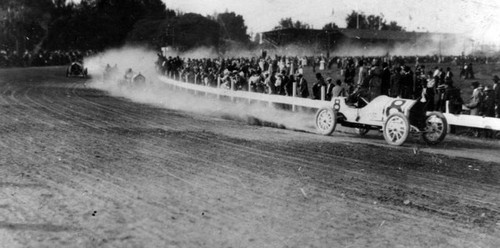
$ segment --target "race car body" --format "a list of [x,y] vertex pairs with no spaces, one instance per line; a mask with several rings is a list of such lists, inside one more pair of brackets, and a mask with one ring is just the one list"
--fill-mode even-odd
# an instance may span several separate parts
[[68,67],[66,71],[66,77],[87,77],[88,73],[87,72],[87,68],[84,68],[83,64],[79,62],[72,62]]
[[103,74],[103,81],[106,82],[111,82],[115,80],[118,80],[120,76],[119,75],[118,69],[117,65],[116,65],[112,67],[108,64],[105,68]]
[[119,83],[122,87],[126,87],[128,88],[132,87],[143,86],[146,84],[146,80],[145,76],[140,73],[136,74],[132,69],[128,69],[123,77],[124,78],[120,80]]
[[331,107],[322,108],[317,111],[316,118],[316,127],[320,134],[330,135],[335,129],[337,123],[343,126],[356,128],[360,135],[364,135],[370,130],[382,130],[385,140],[392,145],[402,145],[406,140],[410,132],[422,134],[422,138],[429,144],[436,144],[442,141],[446,135],[447,131],[447,123],[445,118],[440,112],[434,112],[426,113],[424,109],[425,104],[420,101],[410,99],[394,98],[386,96],[378,96],[370,102],[366,102],[365,106],[359,107],[349,104],[346,97],[334,97],[331,102]]

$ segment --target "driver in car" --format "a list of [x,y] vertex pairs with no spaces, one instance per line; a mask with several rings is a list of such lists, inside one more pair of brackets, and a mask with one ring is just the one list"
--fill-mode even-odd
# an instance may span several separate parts
[[353,93],[348,96],[346,100],[346,104],[353,106],[357,108],[361,108],[367,105],[370,94],[368,87],[364,86],[362,85],[364,84],[358,84],[356,88]]

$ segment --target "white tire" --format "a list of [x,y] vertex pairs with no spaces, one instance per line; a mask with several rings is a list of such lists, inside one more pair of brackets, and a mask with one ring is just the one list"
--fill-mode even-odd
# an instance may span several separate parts
[[388,117],[384,124],[383,129],[383,135],[387,143],[391,145],[400,146],[405,142],[408,137],[410,131],[410,127],[408,119],[404,114],[400,113],[394,113]]
[[323,135],[329,135],[335,130],[337,122],[337,117],[336,113],[333,109],[329,108],[322,108],[318,110],[316,114],[315,119],[316,128],[318,132],[319,133]]

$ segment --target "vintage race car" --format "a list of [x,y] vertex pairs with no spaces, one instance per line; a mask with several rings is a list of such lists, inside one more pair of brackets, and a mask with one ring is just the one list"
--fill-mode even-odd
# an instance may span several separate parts
[[82,63],[78,62],[72,62],[68,67],[66,71],[66,77],[87,77],[87,68],[84,67]]
[[103,82],[111,82],[115,80],[118,80],[120,76],[119,75],[119,70],[117,66],[118,65],[116,65],[112,67],[108,64],[105,68],[103,74]]
[[370,130],[381,130],[385,139],[388,144],[399,146],[405,142],[411,132],[417,134],[421,134],[422,139],[428,144],[433,145],[437,144],[445,138],[448,126],[445,117],[439,112],[425,112],[424,108],[425,104],[418,100],[395,98],[381,95],[375,98],[370,102],[366,101],[366,105],[362,107],[358,107],[348,104],[347,97],[336,97],[330,102],[331,106],[320,108],[317,112],[315,118],[315,122],[318,132],[324,135],[330,135],[335,129],[337,123],[343,126],[355,128],[360,135],[364,135]]
[[128,88],[132,87],[143,86],[146,84],[146,80],[145,76],[140,73],[137,74],[130,69],[129,68],[121,80],[119,81],[119,85],[123,87],[128,87]]

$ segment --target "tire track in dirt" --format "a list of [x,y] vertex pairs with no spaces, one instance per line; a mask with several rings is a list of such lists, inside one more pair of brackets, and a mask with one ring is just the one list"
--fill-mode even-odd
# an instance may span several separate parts
[[[452,216],[461,215],[456,213],[440,209],[438,209],[442,207],[436,206],[433,207],[429,206],[425,206],[425,209],[436,212],[442,213],[443,215]],[[494,205],[494,203],[482,201],[477,199],[468,198],[469,201],[474,202],[479,202],[485,204]],[[448,195],[458,197],[449,191],[444,188],[446,187],[441,187],[440,193],[446,192]],[[365,184],[373,180],[365,179],[360,182]],[[439,192],[434,191],[430,191],[430,193],[433,193],[439,197],[440,196]],[[359,159],[354,161],[350,161],[354,164],[361,162]],[[441,179],[433,180],[431,182],[435,183],[437,182],[441,182]],[[422,209],[423,207],[415,205],[412,207]],[[237,144],[233,143],[229,145],[232,147],[239,145]],[[398,181],[392,180],[389,185],[393,184]],[[465,219],[468,217],[462,213],[462,218]],[[199,140],[207,140],[207,137],[203,137]],[[359,175],[366,175],[366,173],[356,173]],[[415,184],[408,188],[416,188],[414,186],[419,184]],[[372,165],[374,164],[364,163],[364,166],[368,165]],[[388,168],[390,167],[380,164],[376,164]],[[247,151],[249,147],[244,147],[244,150]],[[337,160],[342,157],[336,156],[335,157]],[[422,176],[416,179],[424,179],[424,177]],[[303,164],[303,161],[298,162]],[[402,199],[397,199],[402,202]],[[263,152],[260,150],[256,152]],[[261,156],[263,154],[256,154]],[[307,155],[310,156],[310,153]],[[389,184],[385,184],[385,186]],[[396,186],[399,184],[395,184]],[[430,196],[425,196],[428,197]]]
[[[439,191],[436,191],[436,189],[430,190],[427,188],[418,187],[418,185],[422,185],[424,179],[426,184],[430,182],[435,186],[443,181],[443,178],[429,179],[427,175],[412,178],[412,180],[418,179],[418,183],[414,183],[409,187],[406,181],[404,186],[414,189],[424,191],[424,193],[420,192],[416,192],[413,194],[423,194],[424,197],[429,198],[431,197],[435,199],[442,196],[442,193],[446,193],[448,196],[452,196],[456,198],[464,198],[470,202],[474,202],[471,207],[484,208],[484,206],[477,205],[477,203],[488,205],[490,205],[489,208],[496,205],[492,202],[487,202],[478,198],[459,196],[455,194],[451,193],[451,191],[447,190],[448,186],[443,184],[438,186]],[[449,216],[461,215],[463,219],[467,219],[466,215],[445,210],[441,206],[433,204],[435,206],[422,206],[414,205],[413,207],[422,209],[423,208],[436,212],[440,212],[444,215]],[[361,161],[338,156],[334,156],[330,154],[325,155],[338,161],[342,160],[350,160],[349,166],[353,165],[362,164],[362,167],[356,166],[359,168],[364,168],[367,166],[373,166],[373,164]],[[402,186],[401,183],[395,180],[392,180],[388,183],[379,184],[371,186],[378,186],[378,188],[390,188],[395,186]],[[304,158],[309,157],[316,158],[310,154],[322,155],[326,154],[319,154],[317,151],[307,150]],[[361,181],[361,184],[370,184],[374,179],[369,177]],[[374,166],[392,169],[392,167],[379,163]],[[248,152],[249,147],[245,147],[238,152]],[[262,150],[258,150],[254,155],[258,155],[262,156]],[[359,177],[360,175],[366,177],[366,173],[354,173]],[[227,145],[233,148],[239,144],[234,143]],[[303,160],[297,162],[300,164],[307,164],[307,161]],[[344,173],[353,173],[353,170],[343,170]],[[497,216],[498,210],[494,210],[493,214]],[[206,140],[208,137],[203,137],[199,140]],[[279,159],[286,159],[291,156],[286,156]],[[463,183],[463,181],[458,180],[457,184]],[[269,156],[275,156],[274,152]],[[396,199],[402,202],[404,199]],[[385,173],[386,175],[390,175],[392,173]],[[281,150],[280,152],[285,152],[287,151]],[[297,155],[296,153],[289,155]],[[324,171],[328,173],[332,171]],[[478,192],[482,194],[483,192]]]
[[[38,157],[38,159],[43,159],[43,157]],[[113,199],[113,197],[109,197],[109,199]],[[21,110],[24,111],[25,111],[25,109]],[[17,155],[21,155],[23,154],[19,154]],[[15,139],[14,141],[16,141]],[[34,160],[33,162],[35,162]],[[37,162],[39,162],[38,160]],[[89,185],[91,185],[90,183]],[[95,181],[95,180],[94,179],[94,181]]]
[[[214,179],[217,178],[220,178],[221,175],[220,174],[216,176],[218,177],[214,177]],[[208,160],[206,161],[201,161],[204,162],[210,162]],[[153,152],[154,155],[156,152]],[[186,156],[190,156],[188,155],[186,154]],[[226,174],[225,176],[227,176]],[[219,180],[221,179],[217,179]],[[283,200],[284,200],[284,199],[283,198]]]
[[[278,160],[282,160],[279,158],[273,157],[271,153],[266,156],[255,156],[262,152],[263,149],[254,149],[253,152],[245,152],[245,150],[250,150],[254,147],[242,146],[237,149],[234,148],[230,149],[228,148],[234,147],[237,142],[232,140],[227,143],[219,146],[218,145],[219,149],[226,150],[240,154],[239,157],[243,157],[246,159],[255,157],[263,159],[267,161]],[[144,129],[138,130],[138,134],[149,136],[149,138],[147,141],[143,141],[139,144],[148,148],[145,152],[149,151],[152,153],[159,154],[164,151],[163,149],[171,149],[171,147],[162,147],[162,149],[150,149],[155,147],[153,146],[159,142],[166,140],[156,137],[154,139],[154,135],[148,132],[143,132],[148,130]],[[190,144],[198,142],[201,143],[201,141],[207,142],[213,135],[208,133],[197,132],[192,136],[186,136],[188,141],[190,141],[185,144]],[[63,114],[57,116],[64,117],[66,114],[66,119],[73,115],[73,118],[77,118],[82,115],[77,112],[86,113],[85,108],[89,107],[88,104],[82,104],[82,106],[79,105],[80,102],[71,101],[72,104],[77,104],[77,107],[73,106],[73,111],[76,111],[76,115],[68,114],[72,111],[67,110]],[[101,122],[98,123],[90,121],[92,118],[87,118],[92,116],[85,116],[87,117],[82,119],[86,123],[86,127],[90,127],[98,129],[103,126],[105,126],[109,123]],[[293,174],[290,170],[290,173],[286,168],[282,168],[281,164],[278,169],[270,170],[266,172],[271,173],[278,171],[282,175],[297,177],[297,174]],[[43,105],[55,105],[56,108],[49,111],[46,111],[51,113],[57,109],[61,107],[69,107],[67,106],[58,106],[57,100],[52,102],[43,100]],[[119,121],[120,125],[116,125],[121,127],[119,128],[128,127],[132,127],[128,129],[134,132],[134,125],[128,125],[134,122]],[[333,174],[334,172],[338,173],[342,173],[342,171],[336,171],[328,170],[327,166],[329,166],[323,163],[319,163],[320,166],[324,165],[327,169],[323,170],[317,170],[316,173],[323,172],[327,174]],[[133,111],[129,111],[130,115],[129,119],[130,118],[136,118],[141,116],[134,108]],[[52,93],[48,92],[43,94],[57,99],[57,92]],[[304,161],[299,160],[290,162],[291,167],[298,165],[298,163],[302,163]],[[205,151],[204,153],[200,153],[200,155],[208,160],[209,156]],[[207,143],[200,148],[206,148],[214,144]],[[147,119],[154,124],[158,118]],[[288,154],[281,151],[278,153],[283,156],[288,156]],[[228,171],[227,174],[231,174],[237,170],[233,168],[233,170]],[[181,118],[179,118],[180,124],[187,124],[185,120],[183,123]],[[314,168],[316,162],[311,162],[311,167]],[[117,108],[120,109],[120,107],[127,104],[118,104]],[[266,166],[260,166],[259,169],[266,169]],[[302,204],[295,208],[300,209],[304,205]],[[325,189],[329,189],[329,185],[326,185]],[[135,139],[134,137],[130,137],[131,141]],[[214,166],[222,166],[215,163]],[[251,166],[251,163],[249,163],[245,166]],[[226,141],[225,137],[220,139]],[[326,193],[330,194],[333,193],[331,191]],[[127,110],[125,106],[122,110]],[[114,124],[110,120],[109,124]],[[227,166],[223,168],[225,169],[231,166]],[[321,187],[318,191],[322,191]],[[182,154],[177,155],[182,157]],[[329,196],[326,194],[325,198]],[[192,173],[190,171],[186,173]],[[295,201],[294,204],[298,204]],[[99,118],[94,117],[98,120]],[[129,147],[134,147],[132,146],[126,146]],[[133,103],[129,105],[134,105]],[[199,129],[198,127],[194,129]],[[195,127],[197,126],[193,125]],[[200,150],[206,150],[202,149]],[[255,174],[258,175],[258,173]]]
[[[438,178],[436,179],[428,179],[429,175],[424,175],[416,177],[413,173],[411,180],[417,180],[417,183],[412,183],[412,185],[408,186],[408,182],[405,182],[405,186],[414,190],[419,190],[424,192],[409,192],[415,194],[423,194],[423,197],[436,199],[442,196],[443,193],[456,198],[465,198],[465,200],[471,202],[470,207],[484,208],[485,207],[477,204],[478,203],[485,205],[489,205],[489,207],[496,206],[496,204],[491,201],[487,202],[476,197],[464,197],[464,195],[457,195],[452,193],[448,188],[451,180],[447,177],[447,184],[442,183],[444,176],[433,176]],[[363,166],[355,166],[360,169],[365,168],[368,166],[372,166],[375,164],[365,162],[358,160],[337,156],[330,154],[318,154],[319,152],[312,150],[304,150],[305,152],[304,158],[309,157],[315,158],[323,156],[335,159],[336,161],[345,160],[349,160],[348,166],[351,166],[360,164]],[[459,214],[454,214],[453,211],[442,209],[442,206],[436,205],[432,206],[422,206],[414,205],[415,208],[424,208],[431,211],[440,212],[448,216],[461,215]],[[374,186],[378,186],[378,188],[388,188],[396,186],[403,186],[401,182],[390,179],[390,182],[383,184],[371,185]],[[367,178],[363,180],[362,179],[360,184],[373,184],[373,178]],[[435,188],[431,189],[419,187],[418,185],[424,185],[432,182],[433,187],[437,187],[439,191]],[[393,170],[393,167],[378,163],[375,166]],[[460,185],[464,183],[464,180],[456,180],[452,185]],[[243,148],[238,152],[248,152],[249,148],[248,146]],[[258,150],[254,155],[258,155],[262,156],[262,150]],[[355,173],[359,177],[368,175],[365,173]],[[352,169],[341,171],[345,173],[353,173]],[[227,145],[233,148],[239,144],[234,143]],[[298,162],[300,164],[307,164],[308,161],[303,160]],[[461,214],[462,218],[466,219],[468,216]],[[206,140],[208,137],[203,137],[199,140]],[[275,156],[276,150],[269,156]],[[475,195],[483,195],[484,192],[480,192]],[[290,156],[283,157],[279,159],[291,158]],[[280,150],[281,153],[288,153],[284,150]],[[498,213],[498,210],[494,210],[493,214]],[[385,173],[383,174],[390,175],[395,173]],[[402,202],[405,199],[397,199]],[[475,183],[474,183],[476,187],[480,185]],[[297,155],[297,153],[288,155]],[[324,171],[328,173],[332,171]]]
[[[53,100],[52,103],[50,104],[53,104]],[[92,126],[91,124],[90,126]],[[87,124],[88,124],[88,123],[87,122]]]
[[[9,210],[6,216],[4,216],[3,220],[13,221],[24,224],[27,229],[32,225],[30,222],[41,223],[51,223],[53,220],[44,217],[40,212],[41,207],[35,208],[26,203],[33,200],[34,197],[28,197],[24,196],[24,202],[19,198],[18,194],[14,193],[8,197],[3,198],[17,203],[17,207],[16,205],[9,204]],[[10,84],[2,93],[2,106],[9,106],[10,109],[18,108],[17,114],[21,114],[23,119],[33,115],[29,114],[30,108],[26,108],[25,104],[19,101],[12,101],[16,98],[15,94],[19,93]],[[15,178],[16,181],[24,181],[33,182],[33,185],[40,185],[43,189],[33,189],[32,193],[36,193],[40,191],[44,191],[48,187],[46,179],[42,181],[30,176],[26,176],[26,171],[21,167],[14,167],[11,165],[2,167],[3,169],[10,170],[16,175],[20,174],[21,175]],[[22,157],[26,157],[26,154],[20,150],[13,150],[11,145],[18,146],[24,146],[25,144],[19,140],[23,139],[19,137],[11,140],[1,139],[0,144],[4,150],[10,150],[11,156]],[[29,238],[25,238],[28,234],[22,232],[20,236],[24,236],[24,239],[16,239],[16,241],[21,243],[26,246],[29,246]],[[56,228],[58,227],[51,224],[39,224],[42,226]],[[10,129],[4,127],[3,130],[12,131],[12,125]],[[61,227],[63,231],[69,230],[71,228]],[[93,233],[93,237],[99,237],[98,233]],[[32,161],[31,164],[36,164],[40,161]],[[52,190],[57,191],[58,187],[52,187]],[[53,215],[56,213],[52,212],[48,215]],[[18,117],[15,121],[21,121]],[[21,162],[12,163],[17,165]],[[30,165],[28,169],[33,169]],[[13,226],[18,224],[9,224]],[[22,109],[18,107],[22,105]]]

